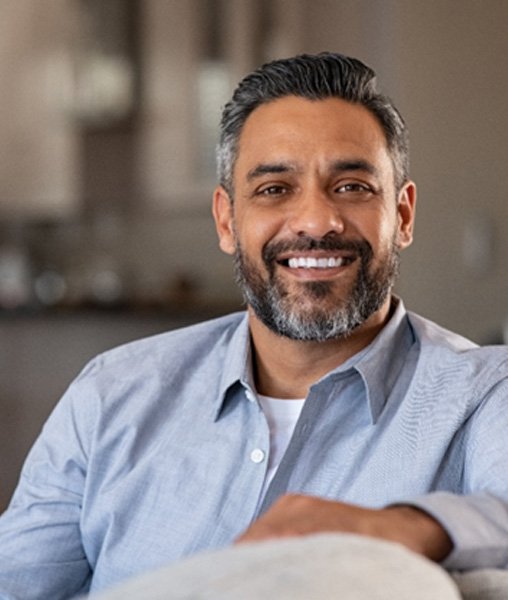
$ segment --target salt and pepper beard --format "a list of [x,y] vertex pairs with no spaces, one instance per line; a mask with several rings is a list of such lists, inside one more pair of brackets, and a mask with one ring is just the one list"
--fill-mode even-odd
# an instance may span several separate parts
[[[236,248],[234,259],[236,280],[248,305],[252,307],[257,316],[269,329],[282,336],[301,341],[322,341],[347,337],[382,306],[390,293],[399,272],[400,254],[394,238],[389,250],[377,268],[372,269],[373,253],[372,246],[365,240],[346,240],[332,233],[318,240],[305,236],[287,242],[268,242],[262,249],[262,259],[266,269],[266,277],[261,271],[244,253],[236,235]],[[334,295],[335,281],[298,281],[299,292],[290,291],[282,278],[276,274],[276,257],[288,252],[305,252],[310,250],[335,251],[345,251],[359,261],[356,278],[347,297],[328,307],[319,301]],[[309,309],[304,304],[311,304]]]

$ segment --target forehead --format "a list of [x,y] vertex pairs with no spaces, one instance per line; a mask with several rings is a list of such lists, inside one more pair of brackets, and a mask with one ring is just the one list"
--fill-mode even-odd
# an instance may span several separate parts
[[311,165],[329,164],[334,161],[345,159],[360,159],[371,163],[379,170],[393,176],[393,168],[384,132],[376,117],[362,105],[351,103],[338,98],[329,98],[321,100],[314,100],[293,96],[288,96],[261,105],[249,115],[240,134],[238,155],[235,167],[235,178],[259,163],[270,161],[290,161],[304,168]]

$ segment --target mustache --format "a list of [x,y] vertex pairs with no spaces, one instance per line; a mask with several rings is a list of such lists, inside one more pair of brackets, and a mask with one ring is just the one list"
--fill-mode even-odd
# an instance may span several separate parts
[[364,263],[369,261],[373,255],[372,245],[366,239],[348,239],[336,234],[330,234],[319,239],[304,235],[292,240],[282,240],[267,242],[263,248],[262,253],[262,257],[265,264],[268,267],[274,264],[280,254],[287,252],[303,252],[312,250],[333,251],[345,251],[353,253],[360,257]]

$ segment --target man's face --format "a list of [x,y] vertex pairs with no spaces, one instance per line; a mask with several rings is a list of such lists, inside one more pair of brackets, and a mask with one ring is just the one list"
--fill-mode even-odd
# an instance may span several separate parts
[[273,331],[293,339],[322,341],[346,336],[386,306],[398,267],[398,252],[412,241],[414,186],[408,183],[399,193],[395,191],[393,167],[382,128],[372,114],[364,108],[335,98],[315,101],[290,96],[260,106],[248,117],[239,139],[239,150],[234,172],[234,199],[232,205],[222,187],[215,191],[214,210],[222,250],[235,256],[236,276],[249,305],[258,319]]

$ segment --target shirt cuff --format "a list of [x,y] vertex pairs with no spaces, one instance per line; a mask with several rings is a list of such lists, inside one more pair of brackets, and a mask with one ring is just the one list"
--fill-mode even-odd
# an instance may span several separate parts
[[429,514],[446,530],[454,545],[453,550],[440,564],[447,570],[468,570],[482,568],[506,568],[508,564],[508,504],[497,497],[485,493],[461,496],[447,492],[436,492],[396,503],[413,506]]

